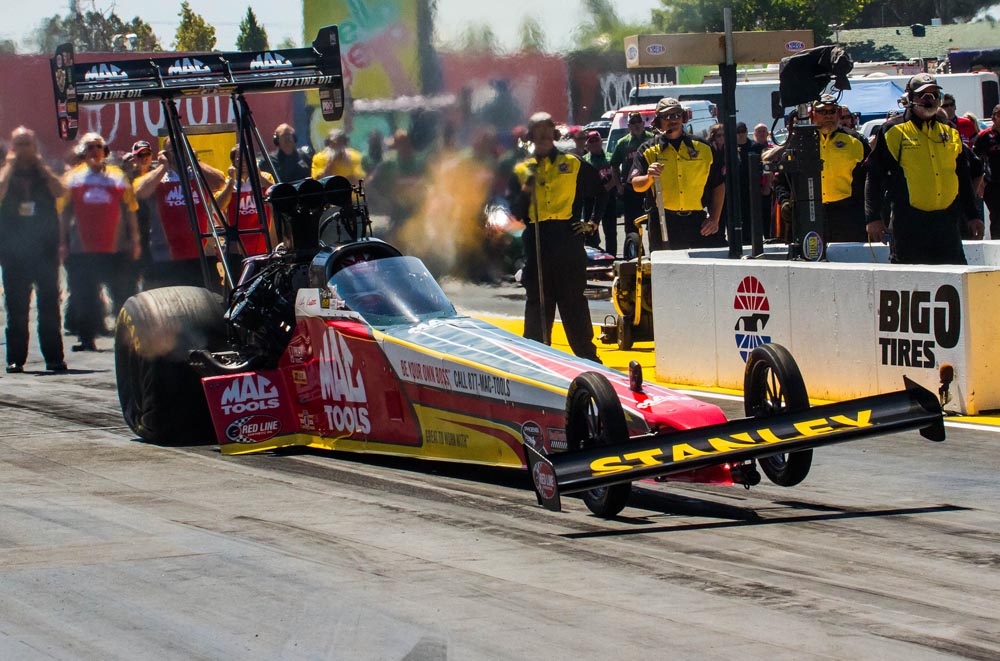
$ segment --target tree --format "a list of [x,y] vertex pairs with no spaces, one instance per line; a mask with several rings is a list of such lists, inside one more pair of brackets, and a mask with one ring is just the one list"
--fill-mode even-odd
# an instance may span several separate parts
[[268,36],[265,28],[259,25],[253,9],[248,7],[246,15],[239,25],[239,34],[236,40],[236,48],[240,51],[261,51],[269,49]]
[[894,46],[887,44],[876,46],[874,40],[868,40],[861,42],[854,42],[842,44],[854,62],[879,62],[900,60],[904,60],[908,59],[906,55],[897,50]]
[[461,33],[458,39],[458,50],[471,51],[483,54],[495,54],[501,52],[499,40],[492,28],[488,23],[474,23],[466,26]]
[[826,0],[822,3],[811,0],[747,0],[737,3],[727,0],[661,0],[664,10],[653,10],[653,23],[661,32],[722,32],[724,28],[723,9],[732,6],[733,30],[775,30],[812,29],[816,43],[827,41],[831,33],[829,25],[849,22],[857,15],[870,0]]
[[944,23],[969,21],[983,10],[995,4],[995,0],[870,0],[867,5],[848,26],[852,28],[866,28],[910,25],[915,23],[930,24],[932,18],[941,18]]
[[624,37],[631,35],[649,33],[655,30],[652,22],[644,23],[626,23],[621,20],[614,8],[613,3],[609,0],[584,0],[583,4],[589,18],[576,28],[576,41],[582,49],[593,50],[604,52],[624,52]]
[[178,26],[173,44],[174,49],[182,51],[209,51],[214,49],[216,43],[215,28],[207,24],[202,16],[194,12],[191,8],[189,2],[185,0],[181,5],[181,10],[179,14],[181,20]]
[[278,43],[276,47],[278,49],[288,49],[299,48],[298,44],[294,38],[290,36],[286,36],[283,40]]
[[520,45],[519,50],[525,53],[543,53],[546,49],[546,44],[545,33],[537,19],[529,16],[524,18],[519,28]]
[[16,44],[13,40],[5,39],[0,41],[0,54],[16,54],[17,50]]
[[[52,53],[58,44],[69,42],[73,44],[75,49],[80,52],[92,52],[122,50],[158,51],[162,49],[150,25],[137,16],[126,24],[114,11],[105,12],[98,10],[94,4],[92,9],[85,12],[80,10],[78,3],[71,1],[69,11],[65,16],[54,15],[43,20],[34,32],[33,40],[41,53]],[[126,37],[135,35],[134,40]]]

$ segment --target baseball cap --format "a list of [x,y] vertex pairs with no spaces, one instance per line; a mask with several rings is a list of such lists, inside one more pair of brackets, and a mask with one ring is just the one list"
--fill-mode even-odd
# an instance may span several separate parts
[[824,94],[818,99],[812,102],[812,108],[825,107],[836,107],[839,105],[836,99],[836,97],[830,94]]
[[587,133],[587,143],[600,142],[601,138],[600,134],[596,131],[591,131]]
[[144,140],[141,140],[134,143],[131,148],[131,152],[133,155],[137,155],[143,151],[149,150],[148,151],[152,152],[150,143]]
[[628,116],[628,123],[639,122],[644,122],[643,118],[641,113],[637,112],[631,112]]
[[536,126],[547,123],[554,127],[555,123],[551,115],[546,112],[535,112],[528,120],[527,128],[529,135],[532,134]]
[[681,103],[676,98],[670,97],[664,97],[656,105],[655,113],[657,116],[676,110],[683,110]]
[[941,86],[937,84],[936,79],[933,75],[926,73],[922,73],[911,77],[906,86],[906,91],[909,93],[919,94],[932,88],[939,91]]

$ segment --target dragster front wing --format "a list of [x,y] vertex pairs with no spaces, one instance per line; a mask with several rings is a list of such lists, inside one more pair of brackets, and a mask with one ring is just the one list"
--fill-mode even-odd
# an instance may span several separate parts
[[917,428],[923,437],[933,441],[944,441],[945,435],[941,405],[933,393],[904,377],[904,390],[760,418],[746,418],[689,430],[632,437],[626,442],[594,448],[544,455],[528,445],[524,446],[529,470],[540,504],[554,511],[561,511],[561,494],[684,472],[723,462],[738,462]]

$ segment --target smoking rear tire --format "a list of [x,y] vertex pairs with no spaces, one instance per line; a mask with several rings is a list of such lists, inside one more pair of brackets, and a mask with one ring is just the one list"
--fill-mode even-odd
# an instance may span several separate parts
[[[775,344],[765,344],[753,350],[747,360],[744,381],[744,398],[746,415],[750,417],[765,418],[779,413],[803,410],[809,407],[808,394],[800,371],[792,355],[782,346]],[[758,459],[761,468],[767,477],[775,484],[786,487],[794,486],[802,482],[810,472],[813,450],[795,452]]]
[[[608,380],[601,374],[594,372],[584,372],[577,376],[571,384],[567,395],[566,428],[568,446],[571,450],[594,448],[628,440],[628,429],[620,400]],[[598,517],[612,518],[618,515],[627,504],[631,491],[631,482],[588,490],[582,494],[583,500],[590,511]]]
[[217,350],[225,344],[226,330],[220,296],[205,289],[196,287],[166,287],[143,292],[127,300],[118,314],[115,337],[115,369],[119,399],[124,419],[133,432],[146,441],[164,444],[186,444],[215,441],[215,434],[199,376],[188,364],[189,351],[200,349]]

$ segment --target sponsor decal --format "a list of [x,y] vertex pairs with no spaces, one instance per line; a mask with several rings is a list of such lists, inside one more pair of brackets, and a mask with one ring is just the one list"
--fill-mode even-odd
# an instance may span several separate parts
[[250,70],[266,70],[271,69],[292,67],[293,65],[289,60],[279,53],[271,52],[264,52],[254,57],[250,64]]
[[400,372],[403,378],[413,381],[435,385],[451,389],[451,371],[438,365],[426,364],[415,361],[407,360],[400,360]]
[[634,61],[638,59],[639,52],[637,47],[633,45],[628,47],[626,51],[626,58],[630,61]]
[[84,75],[84,82],[98,82],[102,81],[128,79],[128,74],[114,64],[107,64],[103,63],[93,65]]
[[322,400],[334,403],[323,405],[329,429],[348,434],[358,433],[363,434],[370,434],[371,428],[365,385],[360,369],[354,369],[353,356],[344,338],[334,329],[328,328],[323,340],[319,356],[319,371]]
[[879,290],[878,327],[881,364],[887,366],[933,368],[937,366],[936,348],[950,349],[956,347],[961,336],[962,316],[960,295],[954,286],[945,284],[932,291],[922,290]]
[[455,390],[464,390],[476,394],[498,397],[510,397],[511,393],[510,382],[507,378],[473,370],[452,369],[452,380]]
[[334,76],[326,75],[314,75],[301,77],[289,78],[275,81],[274,87],[279,89],[284,88],[293,88],[306,86],[311,87],[331,84],[334,80]]
[[212,69],[197,58],[182,58],[174,61],[172,65],[167,70],[167,76],[176,76],[211,73]]
[[293,382],[298,385],[307,385],[308,383],[307,372],[303,369],[293,369],[291,371]]
[[[185,205],[185,201],[182,187],[180,183],[176,183],[167,193],[165,200],[166,205],[172,207],[179,207]],[[196,189],[192,188],[192,198],[195,205],[200,204],[200,197]]]
[[298,420],[300,429],[304,431],[315,431],[316,428],[315,423],[315,416],[304,410],[298,414]]
[[532,421],[528,421],[522,424],[521,433],[524,442],[534,448],[539,450],[543,450],[543,442],[542,429],[538,423]]
[[841,140],[837,140],[836,142],[835,140],[834,146],[839,149],[845,148],[846,144],[847,143]]
[[238,214],[244,216],[253,216],[257,215],[257,207],[252,193],[250,194],[245,194],[240,196]]
[[558,171],[561,173],[566,173],[569,171],[569,167],[567,163],[560,163],[558,167]]
[[546,429],[549,440],[550,449],[554,451],[557,450],[564,450],[568,449],[568,444],[565,429],[563,428],[550,428],[552,427]]
[[541,496],[545,500],[549,500],[555,496],[556,488],[556,479],[553,467],[543,461],[537,461],[532,468],[532,475],[535,486]]
[[654,44],[649,44],[646,48],[647,53],[650,55],[661,55],[666,51],[666,47],[664,45],[656,43],[652,43]]
[[805,43],[799,40],[792,40],[785,43],[785,50],[789,52],[797,52],[805,49]]
[[269,415],[256,414],[238,419],[229,424],[225,432],[226,439],[230,442],[247,444],[261,442],[269,439],[281,432],[281,423],[279,419]]
[[276,409],[280,407],[280,402],[277,388],[264,376],[257,374],[247,374],[232,381],[223,392],[220,404],[225,415],[236,414]]
[[692,443],[683,443],[618,455],[603,457],[590,462],[590,470],[595,477],[633,470],[642,467],[682,462],[693,458],[724,454],[730,452],[777,444],[839,432],[844,430],[871,427],[872,410],[859,410],[854,418],[844,415],[837,415],[794,423],[794,430],[782,436],[769,428],[762,428],[755,431],[711,438]]
[[734,310],[739,316],[735,325],[735,340],[742,359],[745,363],[749,355],[754,349],[771,341],[771,336],[762,333],[770,317],[769,302],[764,288],[760,281],[754,276],[747,276],[738,285],[734,302]]
[[142,98],[142,90],[112,90],[110,91],[88,92],[82,93],[80,98],[82,102],[90,102],[114,100]]
[[824,244],[822,239],[818,233],[814,231],[810,231],[804,237],[802,243],[802,251],[804,259],[811,261],[818,261],[822,258]]
[[55,71],[56,84],[58,89],[60,93],[64,93],[67,79],[65,70],[60,68]]
[[424,440],[427,444],[444,445],[452,447],[467,448],[469,436],[468,434],[458,433],[442,430],[428,429],[424,431]]

